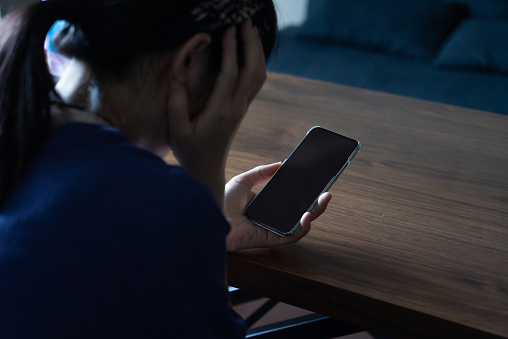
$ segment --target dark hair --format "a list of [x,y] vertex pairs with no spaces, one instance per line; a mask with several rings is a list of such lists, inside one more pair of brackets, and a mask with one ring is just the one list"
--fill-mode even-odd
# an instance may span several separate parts
[[[12,189],[46,133],[50,122],[50,108],[52,103],[61,101],[47,67],[43,46],[46,34],[56,20],[62,19],[68,22],[64,30],[58,35],[55,44],[63,54],[82,60],[90,66],[93,72],[120,75],[126,72],[134,58],[141,54],[171,50],[198,32],[209,32],[214,40],[220,40],[220,32],[232,24],[218,20],[212,25],[213,17],[198,22],[190,19],[197,6],[213,9],[225,1],[185,0],[181,1],[167,0],[50,0],[35,3],[21,7],[0,21],[0,205]],[[238,6],[247,4],[263,6],[252,17],[253,24],[257,27],[267,60],[275,43],[277,26],[276,16],[272,0],[230,0]]]

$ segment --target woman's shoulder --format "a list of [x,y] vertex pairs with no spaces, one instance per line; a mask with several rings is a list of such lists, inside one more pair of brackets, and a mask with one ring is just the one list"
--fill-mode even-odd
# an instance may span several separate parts
[[159,157],[134,145],[115,129],[107,126],[77,123],[60,127],[52,133],[41,147],[19,184],[11,201],[14,206],[23,208],[25,215],[33,208],[44,206],[45,211],[59,211],[51,213],[69,218],[79,215],[82,220],[96,219],[113,221],[117,224],[142,222],[154,225],[164,223],[169,224],[181,215],[198,208],[212,212],[217,223],[222,223],[220,212],[207,186],[195,180],[181,167],[168,165]]
[[[125,185],[139,183],[147,186],[153,181],[158,181],[159,187],[165,183],[183,184],[189,186],[202,186],[190,177],[185,170],[179,166],[171,166],[158,156],[135,145],[131,142],[119,131],[112,126],[84,123],[70,123],[58,128],[50,134],[40,149],[31,167],[33,172],[48,174],[62,172],[75,176],[80,181],[85,182],[102,181],[121,182]],[[46,169],[51,167],[52,171]]]

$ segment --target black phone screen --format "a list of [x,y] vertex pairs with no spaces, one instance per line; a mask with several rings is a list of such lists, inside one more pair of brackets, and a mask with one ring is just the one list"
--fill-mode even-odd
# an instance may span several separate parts
[[310,131],[266,185],[246,209],[246,216],[252,221],[281,235],[288,235],[294,232],[302,215],[311,208],[321,193],[328,189],[333,182],[361,147],[358,141],[319,127],[314,127]]

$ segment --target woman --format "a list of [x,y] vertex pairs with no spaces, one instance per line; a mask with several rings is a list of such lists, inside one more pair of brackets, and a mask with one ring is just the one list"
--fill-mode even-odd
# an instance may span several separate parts
[[[0,21],[0,333],[1,338],[151,337],[200,338],[239,338],[245,335],[243,321],[230,309],[225,284],[225,253],[241,249],[283,245],[297,241],[309,231],[311,219],[323,212],[330,198],[328,193],[321,197],[313,217],[308,212],[302,217],[300,231],[292,238],[281,238],[251,224],[244,216],[244,209],[253,196],[252,187],[268,179],[280,164],[262,166],[238,176],[225,185],[225,164],[232,139],[248,107],[266,79],[265,62],[275,42],[276,22],[272,0],[184,0],[180,1],[144,0],[49,0],[24,7]],[[61,53],[72,60],[56,87],[45,63],[43,47],[46,33],[56,20],[65,20],[68,24],[53,41]],[[169,166],[161,159],[172,151],[181,166]]]

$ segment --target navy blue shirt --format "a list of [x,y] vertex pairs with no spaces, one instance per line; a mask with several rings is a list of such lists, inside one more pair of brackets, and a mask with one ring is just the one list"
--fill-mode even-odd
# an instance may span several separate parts
[[228,305],[228,296],[225,284],[226,247],[225,239],[229,226],[206,186],[192,179],[181,167],[169,166],[160,158],[135,146],[116,130],[106,126],[75,123],[61,126],[49,135],[9,199],[0,210],[0,338],[130,338],[242,338],[245,334],[244,323]]

